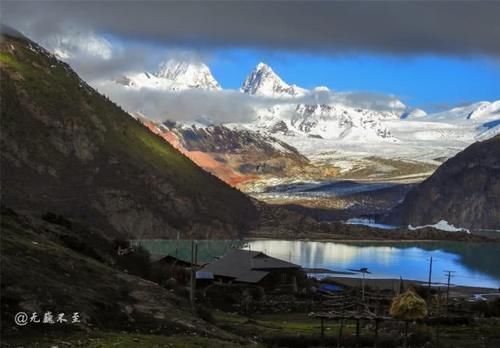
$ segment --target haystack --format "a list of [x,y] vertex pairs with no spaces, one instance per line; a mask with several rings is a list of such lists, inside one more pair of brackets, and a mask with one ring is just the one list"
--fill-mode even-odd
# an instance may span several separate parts
[[408,290],[400,295],[396,296],[393,300],[391,304],[390,311],[391,316],[399,319],[406,320],[410,320],[410,321],[424,318],[427,314],[427,306],[425,301],[417,294],[412,290]]

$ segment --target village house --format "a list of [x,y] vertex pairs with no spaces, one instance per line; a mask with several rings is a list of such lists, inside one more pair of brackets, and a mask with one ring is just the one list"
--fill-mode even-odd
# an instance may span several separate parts
[[279,287],[288,286],[297,291],[297,280],[306,277],[300,266],[292,263],[269,256],[261,252],[238,249],[233,249],[228,252],[222,257],[204,266],[200,271],[213,274],[214,280],[226,283],[241,283],[261,286],[270,289]]

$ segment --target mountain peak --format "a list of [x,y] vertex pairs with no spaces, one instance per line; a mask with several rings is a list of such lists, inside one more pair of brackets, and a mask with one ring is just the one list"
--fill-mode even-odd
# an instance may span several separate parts
[[178,91],[190,89],[221,90],[220,86],[213,76],[208,66],[202,62],[198,62],[186,60],[170,59],[162,63],[161,62],[158,72],[154,74],[146,72],[139,73],[128,76],[123,76],[114,81],[128,87],[138,89],[145,88],[172,91]]
[[175,59],[170,59],[160,64],[160,70],[155,75],[156,77],[166,79],[171,81],[174,83],[187,88],[198,88],[212,90],[218,90],[222,88],[220,86],[213,76],[208,66],[202,62],[197,62],[183,61]]
[[295,85],[289,85],[284,81],[274,72],[270,66],[262,62],[260,62],[247,78],[244,82],[241,88],[241,91],[248,94],[272,97],[293,97],[304,94],[307,91]]
[[277,76],[274,72],[270,66],[263,62],[259,62],[255,68],[254,71],[262,71],[272,73]]
[[426,117],[427,115],[427,113],[423,110],[419,108],[415,108],[411,109],[407,109],[400,117],[402,119],[412,119]]

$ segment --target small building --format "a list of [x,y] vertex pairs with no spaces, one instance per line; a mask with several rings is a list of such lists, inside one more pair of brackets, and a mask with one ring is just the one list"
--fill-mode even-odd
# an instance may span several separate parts
[[162,279],[167,278],[165,279],[174,278],[178,282],[182,284],[186,284],[190,278],[190,272],[192,267],[197,267],[197,265],[194,265],[189,262],[175,257],[170,255],[162,256],[153,257],[152,266],[153,272],[157,278],[156,281],[160,283]]
[[302,271],[301,266],[269,256],[261,252],[238,249],[233,249],[220,258],[206,265],[199,270],[202,272],[208,272],[213,274],[214,280],[226,283],[242,283],[262,286],[266,288],[275,288],[286,285],[291,286],[296,289],[298,277],[302,278],[306,275]]
[[177,266],[186,268],[190,268],[192,265],[191,263],[175,257],[170,255],[165,255],[167,256],[163,256],[158,259],[153,259],[153,263],[155,264],[169,266]]

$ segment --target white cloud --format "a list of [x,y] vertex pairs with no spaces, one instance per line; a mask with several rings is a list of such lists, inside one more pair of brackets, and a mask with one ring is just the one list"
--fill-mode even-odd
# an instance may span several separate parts
[[42,46],[53,52],[62,59],[72,59],[79,56],[88,56],[100,58],[106,60],[111,59],[113,52],[113,48],[110,42],[103,37],[89,31],[81,31],[71,30],[64,33],[54,35],[41,41]]
[[193,89],[175,92],[147,88],[135,89],[127,88],[112,81],[99,81],[94,83],[95,87],[129,112],[139,112],[153,119],[160,121],[168,120],[187,121],[193,121],[203,117],[208,117],[216,122],[224,123],[252,121],[256,116],[255,110],[282,104],[325,104],[340,103],[347,106],[364,108],[373,110],[384,111],[393,109],[395,104],[398,100],[393,96],[382,95],[369,93],[347,92],[343,93],[323,90],[312,92],[297,98],[276,98],[248,95],[235,90],[209,90]]

